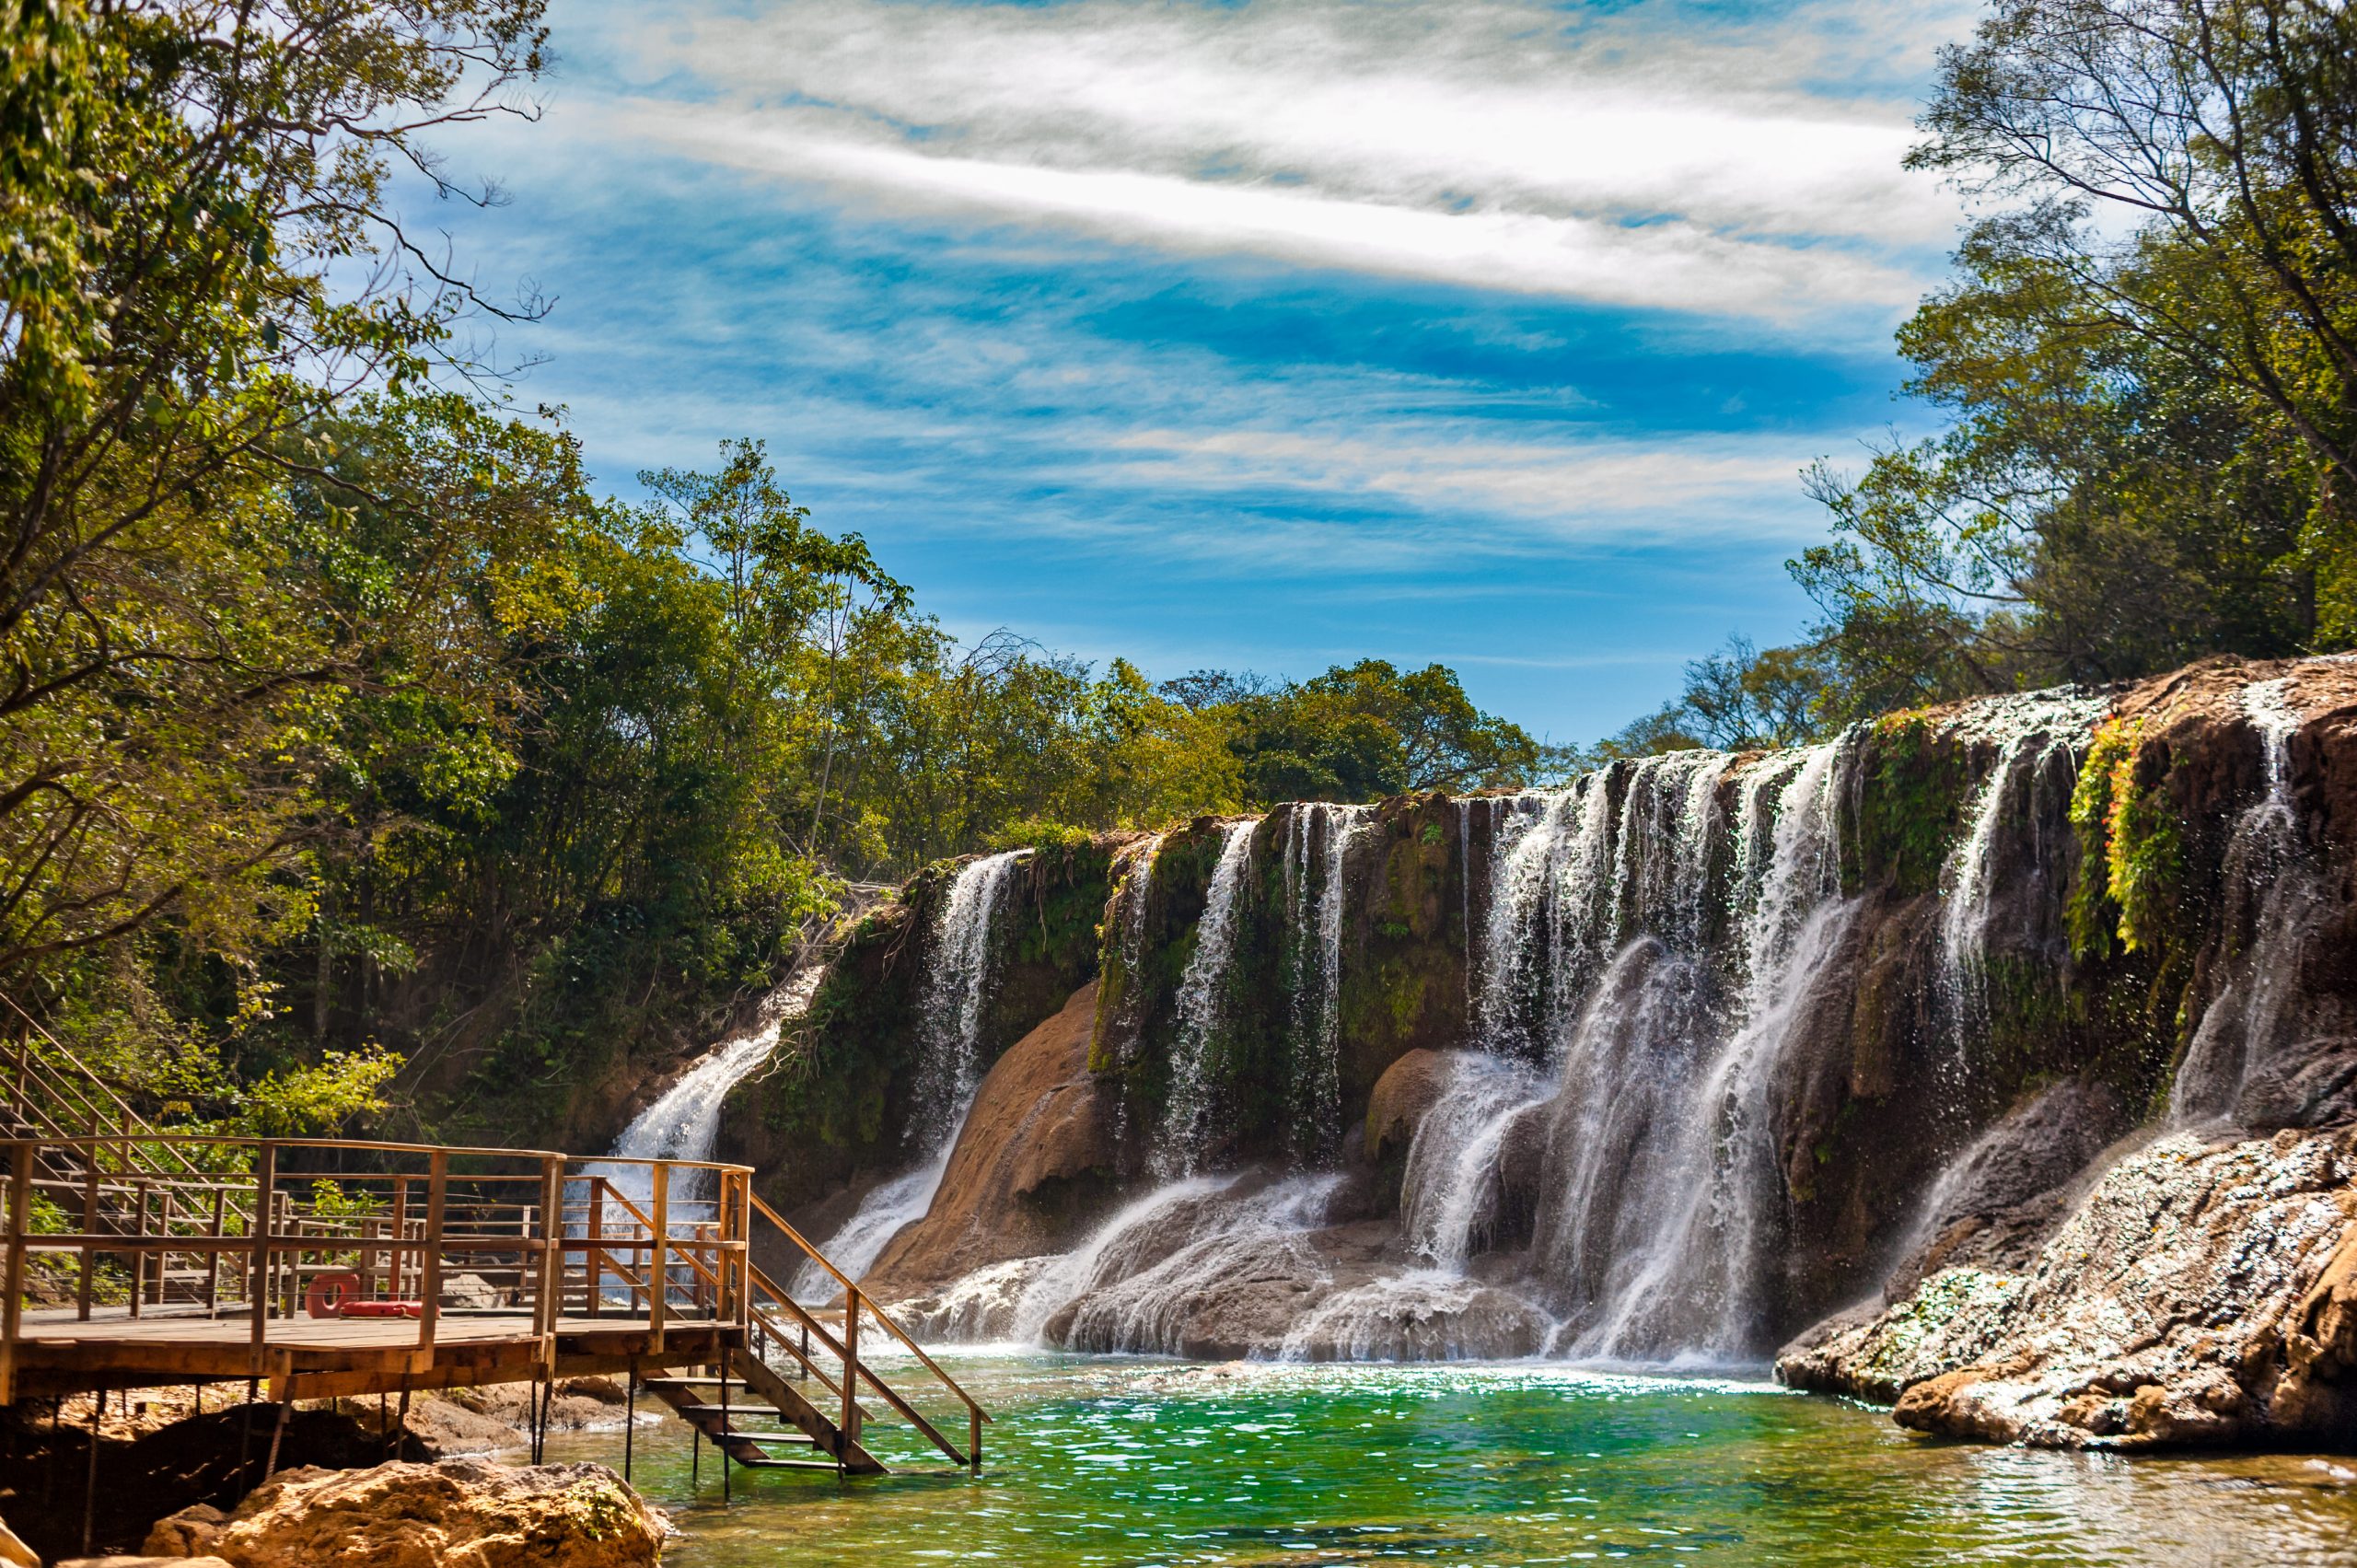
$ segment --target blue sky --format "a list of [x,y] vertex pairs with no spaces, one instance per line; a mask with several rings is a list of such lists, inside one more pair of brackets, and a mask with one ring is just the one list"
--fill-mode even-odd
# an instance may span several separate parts
[[1490,0],[1028,6],[863,0],[637,5],[555,0],[558,71],[541,88],[542,120],[454,140],[452,173],[494,173],[511,199],[491,214],[430,213],[487,289],[527,278],[557,302],[547,321],[506,332],[500,349],[539,357],[517,399],[565,403],[601,486],[629,495],[640,467],[705,464],[724,436],[763,436],[792,493],[829,528],[860,530],[928,609],[968,637],[1004,626],[1094,661],[1125,654],[1158,677],[1212,666],[1301,676],[1363,656],[1456,665],[1477,701],[1558,740],[1593,740],[1669,696],[1684,661],[1740,631],[1764,645],[1792,636],[1809,616],[1781,562],[1822,530],[1796,476],[1817,455],[1854,463],[1864,442],[1926,421],[1899,401],[1890,331],[1941,272],[1958,216],[1952,195],[1898,167],[1937,44],[1969,28],[1968,4],[1492,4]]

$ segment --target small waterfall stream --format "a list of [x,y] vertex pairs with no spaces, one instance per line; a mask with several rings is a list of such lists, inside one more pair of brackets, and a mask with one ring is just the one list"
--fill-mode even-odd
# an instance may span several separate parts
[[[777,1047],[783,1024],[805,1013],[826,970],[825,959],[814,955],[804,958],[788,978],[758,1006],[755,1024],[741,1034],[720,1041],[697,1060],[669,1088],[638,1114],[618,1136],[610,1156],[616,1160],[704,1161],[711,1158],[726,1095],[737,1084],[766,1062]],[[617,1191],[643,1207],[652,1195],[651,1178],[644,1166],[589,1164],[586,1173],[605,1176]],[[673,1190],[674,1201],[711,1202],[709,1184],[691,1179],[687,1191]]]
[[1192,1175],[1202,1156],[1214,1109],[1213,1052],[1222,1018],[1225,987],[1236,945],[1238,907],[1246,884],[1258,819],[1243,819],[1222,823],[1222,847],[1210,883],[1205,909],[1197,929],[1197,944],[1181,978],[1177,1005],[1177,1036],[1172,1056],[1167,1121],[1157,1156],[1167,1175]]
[[[1313,920],[1304,918],[1296,902],[1295,944],[1303,957],[1296,986],[1291,1101],[1297,1121],[1296,1152],[1310,1162],[1329,1157],[1341,1141],[1340,1013],[1341,947],[1350,847],[1364,828],[1370,807],[1323,803],[1296,808],[1304,853],[1299,879],[1305,899],[1309,879],[1307,852],[1312,837],[1317,841],[1322,870]],[[1314,994],[1315,1005],[1306,1010],[1300,1005]]]
[[2289,704],[2289,679],[2249,685],[2241,695],[2244,714],[2261,744],[2262,793],[2237,819],[2223,864],[2228,929],[2243,937],[2228,981],[2204,1012],[2171,1090],[2171,1120],[2188,1125],[2228,1118],[2282,1037],[2326,888],[2307,852],[2291,792],[2290,742],[2302,719]]
[[[871,1190],[854,1214],[819,1248],[844,1274],[855,1279],[871,1267],[900,1229],[926,1214],[938,1191],[981,1080],[983,1023],[993,990],[996,958],[992,931],[1018,868],[1033,852],[1017,850],[970,860],[958,869],[935,923],[922,1002],[916,1104],[909,1132],[920,1150],[919,1164]],[[788,1287],[799,1300],[822,1300],[836,1293],[831,1276],[816,1263],[806,1260]]]

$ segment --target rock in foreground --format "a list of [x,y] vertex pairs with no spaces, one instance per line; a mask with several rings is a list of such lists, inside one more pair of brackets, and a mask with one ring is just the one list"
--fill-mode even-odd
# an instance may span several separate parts
[[2357,1436],[2357,1132],[2304,1134],[2286,1131],[2270,1139],[2212,1144],[2184,1134],[2158,1142],[2115,1166],[2019,1278],[1957,1268],[1933,1274],[1909,1298],[1864,1322],[1840,1325],[1786,1353],[1777,1370],[1789,1384],[1895,1401],[1898,1423],[1927,1433],[2043,1446],[2121,1448],[2299,1443],[2345,1445]]
[[180,1557],[216,1556],[239,1568],[649,1568],[657,1562],[666,1523],[610,1469],[593,1463],[510,1468],[472,1457],[425,1464],[397,1462],[354,1471],[302,1469],[284,1472],[252,1493],[227,1520],[197,1509],[159,1523],[147,1550]]

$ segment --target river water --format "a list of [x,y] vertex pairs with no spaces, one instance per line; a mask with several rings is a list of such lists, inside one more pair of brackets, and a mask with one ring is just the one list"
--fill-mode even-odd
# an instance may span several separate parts
[[[1609,1376],[1560,1365],[1204,1365],[1027,1353],[966,1353],[945,1364],[995,1413],[981,1477],[935,1470],[846,1483],[820,1474],[737,1472],[728,1504],[709,1450],[691,1486],[687,1429],[642,1404],[634,1477],[685,1533],[665,1555],[666,1568],[754,1568],[998,1562],[1042,1565],[1446,1563],[1566,1563],[1632,1559],[1724,1564],[2096,1563],[2357,1563],[2357,1461],[2279,1455],[2220,1459],[2105,1458],[1933,1443],[1898,1430],[1884,1412],[1748,1382]],[[552,1437],[551,1458],[621,1461],[619,1432]],[[917,1460],[898,1424],[872,1432],[879,1455]]]

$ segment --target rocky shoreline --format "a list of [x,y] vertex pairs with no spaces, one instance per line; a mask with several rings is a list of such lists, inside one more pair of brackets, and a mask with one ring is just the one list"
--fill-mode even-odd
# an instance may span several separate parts
[[[280,1407],[266,1403],[193,1411],[188,1388],[130,1390],[112,1397],[98,1425],[98,1491],[90,1521],[93,1548],[157,1559],[229,1562],[235,1568],[302,1568],[343,1562],[377,1568],[637,1568],[656,1562],[668,1524],[612,1471],[599,1465],[505,1465],[493,1456],[524,1452],[529,1385],[498,1385],[416,1395],[400,1418],[390,1403],[350,1399],[296,1407],[279,1432],[279,1471],[263,1480],[259,1471]],[[84,1397],[50,1412],[12,1411],[0,1509],[30,1563],[72,1562],[83,1537],[82,1476],[90,1472],[90,1401]],[[621,1426],[626,1394],[611,1378],[586,1377],[561,1382],[550,1398],[548,1424],[562,1431]]]
[[1840,1316],[1804,1336],[1777,1358],[1777,1376],[1791,1386],[1891,1404],[1899,1425],[1939,1435],[2049,1447],[2125,1449],[2195,1446],[2347,1446],[2357,1440],[2357,1131],[2306,1132],[2287,1129],[2263,1140],[2176,1135],[2153,1142],[2113,1165],[2024,1268],[1942,1267],[1883,1311]]

